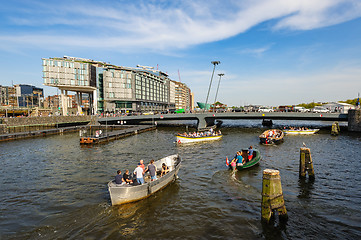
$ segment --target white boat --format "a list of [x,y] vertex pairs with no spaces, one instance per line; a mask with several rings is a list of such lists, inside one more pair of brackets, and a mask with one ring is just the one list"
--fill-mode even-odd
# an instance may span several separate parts
[[[171,155],[157,161],[153,163],[158,169],[157,175],[158,179],[150,182],[150,179],[145,178],[145,183],[141,185],[118,184],[115,183],[114,180],[108,183],[108,188],[110,195],[112,205],[118,205],[131,202],[137,201],[145,198],[167,186],[167,185],[176,180],[177,176],[181,163],[181,158],[177,155]],[[164,175],[160,178],[160,172],[163,162],[169,167],[169,172]]]
[[306,134],[313,134],[319,131],[321,129],[302,129],[304,130],[300,129],[287,129],[282,131],[284,132],[284,133],[288,135]]
[[177,135],[176,138],[177,143],[191,143],[207,141],[211,141],[218,140],[222,138],[222,135],[201,136],[197,137],[188,137],[180,135]]

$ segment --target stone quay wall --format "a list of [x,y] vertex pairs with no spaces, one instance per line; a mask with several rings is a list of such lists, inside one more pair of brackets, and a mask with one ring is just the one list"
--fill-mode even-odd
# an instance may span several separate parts
[[348,130],[352,132],[361,132],[361,109],[350,109],[348,112]]
[[60,125],[67,125],[86,124],[90,124],[95,125],[97,122],[97,116],[51,116],[49,117],[28,117],[6,118],[2,118],[0,124],[0,134],[6,134],[14,131],[18,132],[23,131],[27,129],[37,130],[33,128],[41,127],[52,128],[56,128]]

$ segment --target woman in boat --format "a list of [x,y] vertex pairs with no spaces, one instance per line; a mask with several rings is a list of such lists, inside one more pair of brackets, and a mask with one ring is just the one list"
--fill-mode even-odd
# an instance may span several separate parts
[[243,164],[243,155],[242,157],[241,152],[238,151],[237,153],[236,162],[237,167],[238,166],[242,166]]
[[169,172],[169,167],[164,163],[162,164],[161,173],[161,177],[167,173]]

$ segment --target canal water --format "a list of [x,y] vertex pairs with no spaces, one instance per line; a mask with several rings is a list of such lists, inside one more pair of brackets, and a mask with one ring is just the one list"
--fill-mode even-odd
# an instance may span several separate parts
[[[307,136],[286,136],[284,143],[274,146],[260,145],[258,137],[265,129],[260,124],[249,121],[225,121],[222,130],[224,137],[219,141],[179,146],[175,142],[175,133],[184,131],[185,127],[160,127],[156,130],[91,147],[80,147],[79,142],[79,134],[69,134],[0,143],[0,158],[1,162],[0,175],[1,184],[0,193],[0,239],[358,239],[361,235],[361,177],[360,173],[361,157],[361,135],[344,132],[335,137],[330,135],[330,128],[321,130],[318,134]],[[183,160],[178,180],[153,196],[138,202],[119,206],[111,206],[106,183],[113,178],[117,170],[134,169],[138,161],[143,158],[147,164],[152,159],[157,159],[171,154],[179,154]],[[261,224],[261,207],[262,171],[268,168],[280,170],[283,193],[289,219],[285,225],[277,221],[269,225]],[[233,173],[225,167],[225,156],[232,157],[237,149],[248,148],[250,144],[261,151],[263,159],[258,167],[242,172]],[[310,148],[316,176],[315,181],[301,181],[298,176],[300,148],[304,142]],[[288,124],[284,122],[278,122],[278,128]],[[305,123],[293,122],[300,125]]]

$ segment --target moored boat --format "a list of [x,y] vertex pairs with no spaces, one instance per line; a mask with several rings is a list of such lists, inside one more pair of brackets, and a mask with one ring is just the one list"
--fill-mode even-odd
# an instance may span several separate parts
[[[252,159],[245,161],[247,162],[241,165],[241,164],[236,165],[235,168],[240,171],[246,169],[253,167],[259,164],[259,163],[262,158],[262,157],[259,150],[255,149],[253,149],[253,155]],[[244,159],[248,159],[248,149],[243,149],[241,154]],[[230,169],[234,169],[233,168],[229,162],[228,163],[228,158],[226,161],[226,165],[229,166]]]
[[145,183],[141,185],[134,185],[136,186],[125,184],[117,184],[113,181],[108,182],[108,188],[110,195],[112,205],[118,205],[131,202],[137,201],[147,197],[160,190],[168,185],[172,182],[176,180],[179,169],[181,165],[181,158],[177,155],[171,155],[152,163],[160,170],[164,162],[168,167],[170,171],[160,178],[160,174],[157,174],[159,179],[152,181],[149,179],[145,178]]
[[288,135],[297,135],[301,134],[305,135],[314,134],[320,130],[321,129],[304,129],[300,128],[302,129],[284,129],[283,132]]
[[261,143],[264,144],[277,144],[282,142],[284,137],[284,132],[279,129],[269,129],[262,133],[259,137]]

